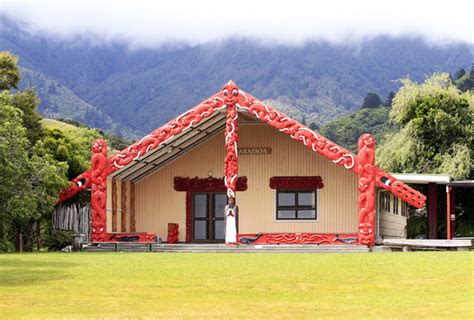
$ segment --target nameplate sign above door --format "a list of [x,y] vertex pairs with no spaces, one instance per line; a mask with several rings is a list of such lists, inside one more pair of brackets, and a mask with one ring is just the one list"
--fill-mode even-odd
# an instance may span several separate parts
[[270,155],[272,152],[272,148],[270,147],[239,147],[238,150],[238,155]]

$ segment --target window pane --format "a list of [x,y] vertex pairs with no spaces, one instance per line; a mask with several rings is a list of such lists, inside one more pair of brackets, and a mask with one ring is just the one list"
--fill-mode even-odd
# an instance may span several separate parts
[[278,195],[278,206],[295,206],[295,193],[293,192],[279,192]]
[[293,210],[279,210],[278,213],[278,219],[295,219],[296,217],[296,212]]
[[225,207],[227,203],[227,196],[224,194],[216,194],[215,197],[215,214],[214,212],[215,217],[224,217],[224,213]]
[[216,220],[215,223],[214,239],[218,239],[221,240],[225,238],[224,231],[225,221],[223,220]]
[[315,206],[315,199],[314,192],[299,192],[298,195],[298,206]]
[[316,219],[316,215],[315,210],[298,210],[298,218],[301,219]]
[[194,216],[197,217],[207,217],[207,195],[203,194],[197,194],[195,195],[194,196]]
[[207,239],[207,221],[205,220],[203,221],[195,221],[194,226],[194,238],[197,240],[203,240]]

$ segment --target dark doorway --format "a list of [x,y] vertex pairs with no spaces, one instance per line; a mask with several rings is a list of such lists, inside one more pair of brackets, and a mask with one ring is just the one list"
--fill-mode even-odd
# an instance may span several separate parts
[[224,214],[225,205],[227,204],[227,198],[225,193],[193,193],[193,242],[224,242],[225,237],[224,230],[225,225]]

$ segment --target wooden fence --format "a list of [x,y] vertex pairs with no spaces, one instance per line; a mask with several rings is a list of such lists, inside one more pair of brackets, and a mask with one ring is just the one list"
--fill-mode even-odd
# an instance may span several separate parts
[[90,239],[90,231],[91,213],[90,204],[75,204],[65,205],[61,204],[55,207],[53,214],[52,222],[54,230],[67,230],[72,231],[77,234],[84,234],[84,242],[88,242]]

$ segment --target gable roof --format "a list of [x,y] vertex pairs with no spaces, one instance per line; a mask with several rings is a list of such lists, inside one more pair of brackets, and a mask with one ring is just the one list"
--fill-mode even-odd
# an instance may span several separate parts
[[[107,175],[126,180],[137,181],[152,171],[170,162],[220,131],[225,127],[226,111],[227,105],[236,105],[238,113],[244,113],[251,115],[276,128],[281,132],[289,135],[294,139],[301,142],[314,151],[331,160],[337,165],[341,166],[358,173],[358,156],[326,138],[240,89],[230,80],[221,91],[152,132],[125,149],[107,159]],[[424,206],[426,200],[425,196],[405,185],[386,172],[376,167],[376,185],[389,191],[403,200],[419,208]],[[90,187],[90,168],[72,181],[70,186],[61,193],[59,202],[66,200],[78,192]]]

